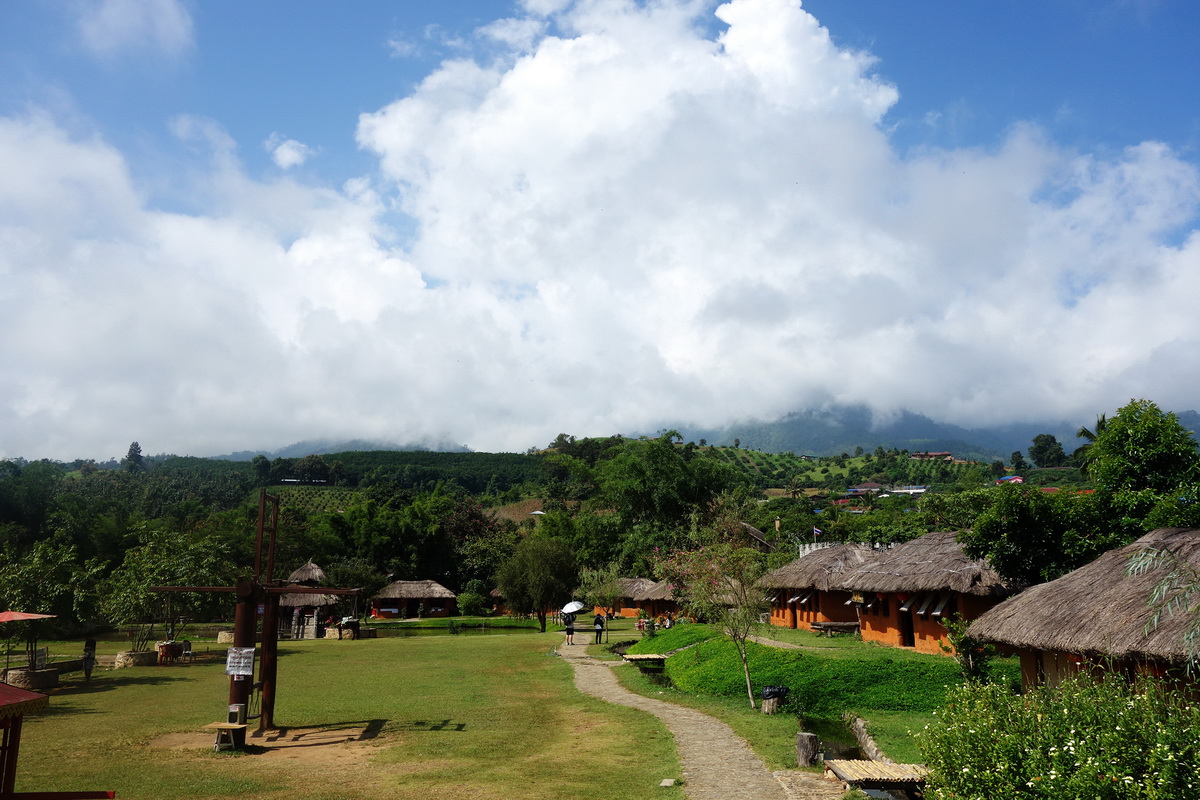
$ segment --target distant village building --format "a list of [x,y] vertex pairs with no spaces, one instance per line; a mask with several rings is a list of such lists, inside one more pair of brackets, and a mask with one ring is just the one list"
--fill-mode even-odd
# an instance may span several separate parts
[[422,581],[396,581],[383,588],[372,600],[371,616],[380,619],[428,617],[444,617],[453,615],[456,611],[456,594],[430,579]]

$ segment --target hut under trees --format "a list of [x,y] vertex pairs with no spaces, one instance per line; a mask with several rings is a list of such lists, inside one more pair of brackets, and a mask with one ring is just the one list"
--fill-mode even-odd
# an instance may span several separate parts
[[663,617],[678,617],[681,612],[681,606],[674,596],[671,585],[666,581],[657,581],[643,587],[633,598],[637,609],[650,618]]
[[[331,594],[282,594],[279,601],[280,611],[280,635],[289,635],[293,638],[317,638],[321,620],[336,603],[339,598]],[[323,569],[311,560],[291,573],[288,578],[288,584],[316,587],[323,585],[327,577]]]
[[865,544],[847,543],[812,550],[789,563],[765,574],[760,581],[761,586],[772,591],[769,622],[775,626],[813,630],[815,624],[819,626],[826,623],[856,623],[858,619],[857,610],[851,599],[851,593],[842,587],[841,582],[847,573],[856,569],[875,556],[877,552]]
[[[613,613],[614,617],[629,618],[638,617],[637,597],[654,585],[654,581],[646,578],[617,578],[622,590],[621,596],[614,602]],[[594,615],[607,613],[607,609],[595,606],[593,610]]]
[[384,587],[371,601],[371,617],[381,619],[428,617],[446,617],[456,613],[456,594],[432,580],[420,581],[395,581]]
[[[1053,581],[1037,585],[1001,603],[974,621],[968,630],[972,636],[1016,650],[1021,660],[1023,685],[1030,687],[1045,683],[1053,685],[1082,670],[1116,670],[1131,677],[1140,673],[1166,675],[1183,669],[1193,652],[1187,635],[1194,616],[1186,612],[1187,602],[1172,615],[1153,603],[1156,591],[1168,579],[1176,589],[1165,593],[1162,598],[1181,597],[1200,580],[1200,529],[1160,528],[1123,547],[1103,554],[1088,564]],[[1150,569],[1130,575],[1131,561],[1148,551],[1164,554]]]
[[953,532],[934,532],[878,553],[858,568],[845,574],[839,584],[852,594],[852,601],[857,608],[862,639],[934,654],[942,653],[941,645],[948,643],[944,620],[956,617],[968,620],[975,619],[1014,592],[984,560],[968,558]]

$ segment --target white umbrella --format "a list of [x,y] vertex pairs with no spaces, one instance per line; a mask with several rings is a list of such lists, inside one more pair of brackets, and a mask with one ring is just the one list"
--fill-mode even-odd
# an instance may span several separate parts
[[562,609],[563,613],[575,613],[586,607],[582,602],[577,601],[573,601],[569,603]]

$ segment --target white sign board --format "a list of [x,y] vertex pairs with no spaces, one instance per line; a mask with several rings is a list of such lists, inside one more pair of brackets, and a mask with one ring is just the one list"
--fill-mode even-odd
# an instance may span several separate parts
[[254,665],[255,647],[230,647],[227,652],[227,658],[225,674],[235,676],[254,676]]

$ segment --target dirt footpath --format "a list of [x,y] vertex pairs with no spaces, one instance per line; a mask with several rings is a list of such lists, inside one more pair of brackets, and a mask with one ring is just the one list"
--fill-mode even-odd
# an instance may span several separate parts
[[644,710],[660,718],[673,734],[682,761],[685,793],[692,800],[838,800],[843,794],[839,783],[825,780],[812,773],[800,771],[781,771],[772,773],[746,743],[723,722],[697,711],[629,692],[620,685],[612,671],[617,662],[600,661],[586,656],[586,645],[563,645],[558,652],[573,665],[576,685],[581,691],[607,701]]

